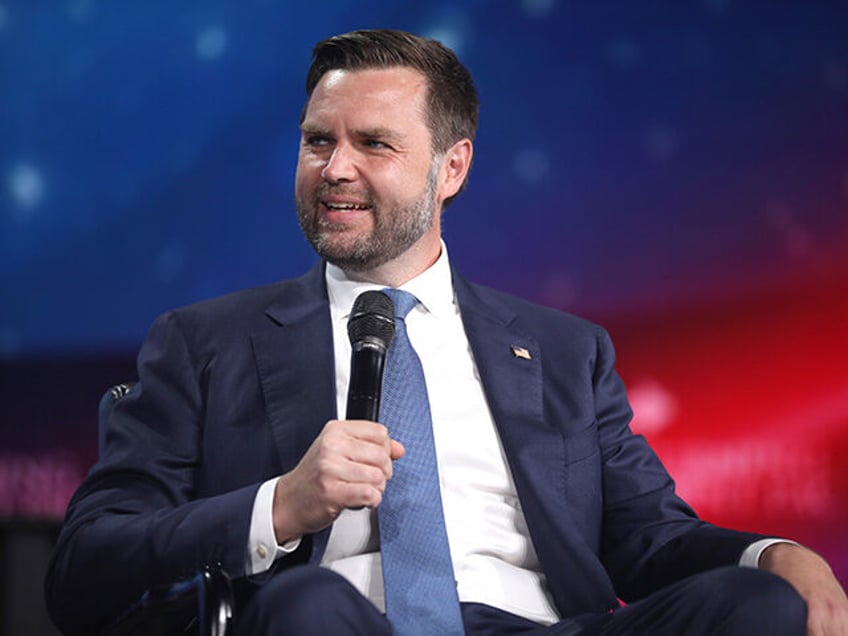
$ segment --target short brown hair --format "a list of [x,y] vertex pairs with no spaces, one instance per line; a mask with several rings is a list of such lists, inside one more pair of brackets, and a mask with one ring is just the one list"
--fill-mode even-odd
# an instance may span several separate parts
[[474,139],[478,123],[479,101],[470,73],[459,61],[452,51],[437,41],[398,30],[359,30],[323,39],[313,48],[313,56],[306,80],[307,103],[321,77],[330,70],[361,70],[377,68],[406,67],[417,70],[425,76],[427,83],[428,120],[434,154],[442,154],[463,138]]

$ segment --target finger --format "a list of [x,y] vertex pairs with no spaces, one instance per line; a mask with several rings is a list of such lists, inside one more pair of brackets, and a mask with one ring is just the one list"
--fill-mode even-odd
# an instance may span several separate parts
[[351,484],[341,485],[341,497],[347,502],[344,507],[355,510],[365,508],[374,509],[381,503],[384,490],[363,484]]
[[399,459],[405,455],[405,448],[399,441],[392,439],[390,442],[390,456],[391,460],[395,460]]
[[381,443],[388,438],[388,431],[386,427],[379,423],[366,420],[329,420],[320,434],[323,436],[346,436],[373,442],[374,443]]
[[388,430],[382,423],[365,420],[342,420],[340,422],[347,433],[356,438],[378,444],[384,444],[389,438]]
[[330,456],[339,455],[347,457],[353,460],[380,465],[390,458],[390,443],[387,430],[381,425],[365,421],[331,421],[327,426],[317,441],[322,453]]
[[332,473],[327,475],[328,479],[326,483],[329,487],[334,481],[349,484],[360,484],[376,488],[382,492],[385,488],[387,477],[383,467],[370,464],[355,462],[345,462],[337,467]]
[[387,479],[391,477],[392,473],[392,466],[391,447],[389,441],[384,444],[377,444],[360,440],[353,440],[350,444],[346,446],[343,455],[346,460],[355,464],[378,468],[381,472],[382,479]]

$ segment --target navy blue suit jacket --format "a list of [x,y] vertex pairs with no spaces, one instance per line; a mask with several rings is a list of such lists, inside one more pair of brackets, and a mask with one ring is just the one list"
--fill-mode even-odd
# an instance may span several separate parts
[[[321,264],[303,277],[237,293],[170,312],[156,320],[138,357],[139,384],[116,405],[106,429],[106,445],[101,457],[72,500],[47,581],[48,604],[55,621],[69,631],[85,632],[112,619],[149,585],[183,577],[207,565],[220,565],[237,579],[244,576],[253,497],[262,481],[292,469],[328,420],[336,417],[333,350],[329,306]],[[643,438],[632,434],[628,425],[631,415],[622,381],[613,369],[614,353],[606,331],[576,317],[468,283],[454,271],[454,284],[461,314],[488,401],[505,450],[527,524],[556,605],[563,617],[611,610],[619,598],[635,600],[691,573],[736,562],[744,548],[759,536],[722,529],[703,522],[674,493],[673,482]],[[296,555],[279,560],[275,568],[319,558],[326,532],[305,539]],[[512,346],[527,348],[532,359],[514,356]]]

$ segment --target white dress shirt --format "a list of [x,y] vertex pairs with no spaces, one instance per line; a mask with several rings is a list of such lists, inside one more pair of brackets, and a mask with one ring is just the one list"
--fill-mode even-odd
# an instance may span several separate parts
[[[401,287],[421,301],[406,318],[408,336],[421,360],[430,401],[444,515],[460,601],[487,604],[547,625],[559,620],[529,534],[504,453],[483,390],[453,292],[447,249],[442,243],[442,254],[433,266]],[[376,510],[344,510],[333,525],[321,565],[342,574],[381,610],[385,610]],[[382,286],[352,280],[339,268],[328,264],[326,274],[334,341],[337,407],[340,419],[345,413],[350,370],[351,347],[347,334],[347,322],[354,301],[360,293]],[[274,479],[262,485],[254,503],[248,558],[248,574],[257,574],[269,569],[275,559],[297,548],[299,539],[282,546],[276,546],[272,517]],[[759,541],[747,549],[739,564],[756,566],[759,554],[767,545]]]

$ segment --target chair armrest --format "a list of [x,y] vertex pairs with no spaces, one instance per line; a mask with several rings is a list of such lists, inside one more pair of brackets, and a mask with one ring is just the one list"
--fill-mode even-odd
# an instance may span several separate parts
[[150,589],[132,606],[104,633],[109,636],[148,636],[193,633],[203,636],[229,636],[233,629],[233,591],[229,576],[222,570],[202,572],[190,579],[167,586],[160,586]]

